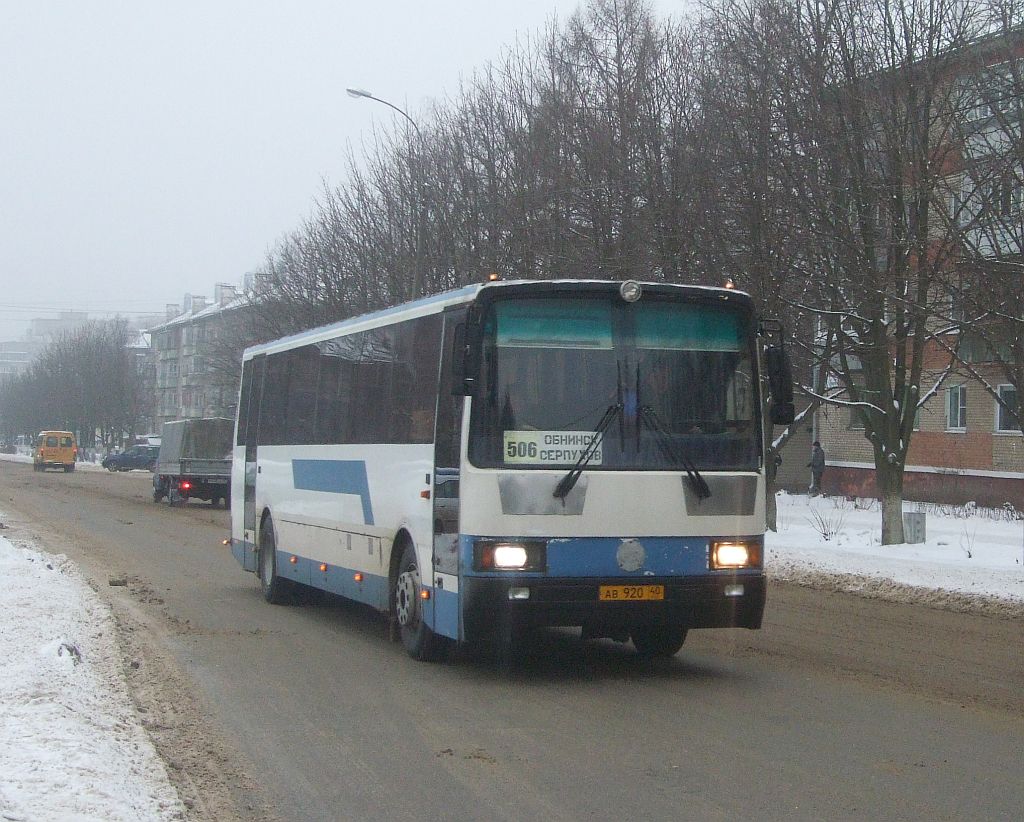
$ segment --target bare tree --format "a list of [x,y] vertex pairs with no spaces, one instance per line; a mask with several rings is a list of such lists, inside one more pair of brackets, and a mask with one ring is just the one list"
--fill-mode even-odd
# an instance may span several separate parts
[[90,323],[55,340],[43,350],[28,372],[4,385],[0,407],[7,428],[29,434],[45,428],[58,428],[76,431],[82,447],[92,447],[98,430],[104,439],[119,439],[124,434],[131,436],[144,419],[147,400],[135,353],[128,347],[134,335],[124,320]]
[[952,56],[977,34],[972,4],[955,0],[941,3],[895,0],[823,4],[808,0],[800,6],[801,69],[809,93],[795,104],[790,121],[797,136],[782,168],[812,235],[808,264],[818,273],[808,280],[807,296],[797,307],[813,313],[819,329],[815,339],[832,390],[816,394],[820,400],[851,409],[871,446],[883,506],[882,543],[903,542],[902,509],[904,469],[918,409],[937,391],[953,366],[952,360],[922,387],[930,345],[942,331],[941,316],[957,243],[949,231],[936,230],[935,211],[945,199],[945,166],[954,148],[947,114]]

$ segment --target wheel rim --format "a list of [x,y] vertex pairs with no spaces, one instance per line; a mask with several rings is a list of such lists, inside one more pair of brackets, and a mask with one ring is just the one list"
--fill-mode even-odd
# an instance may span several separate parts
[[418,620],[418,600],[419,578],[418,570],[413,566],[401,574],[397,580],[396,593],[396,614],[399,624],[404,627],[414,626]]

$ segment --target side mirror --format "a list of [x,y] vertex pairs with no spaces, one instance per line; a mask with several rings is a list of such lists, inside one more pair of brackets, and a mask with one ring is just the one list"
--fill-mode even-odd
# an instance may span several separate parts
[[795,418],[795,408],[794,403],[773,403],[770,412],[771,422],[775,425],[787,425],[792,424]]
[[774,425],[787,425],[793,423],[795,416],[795,410],[793,396],[792,365],[787,351],[781,346],[766,346],[764,359],[771,397],[770,419]]

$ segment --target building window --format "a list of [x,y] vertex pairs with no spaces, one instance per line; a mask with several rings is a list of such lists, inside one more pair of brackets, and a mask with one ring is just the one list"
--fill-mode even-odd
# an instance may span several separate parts
[[1015,176],[1007,174],[991,182],[987,188],[984,207],[988,215],[993,218],[1012,218],[1020,212],[1022,191],[1020,183]]
[[966,431],[967,423],[967,386],[960,383],[947,389],[947,430],[954,431]]
[[947,286],[947,292],[949,303],[949,319],[952,321],[961,321],[966,319],[966,314],[964,297],[962,287],[962,283],[952,283]]
[[966,177],[960,177],[952,180],[950,184],[948,205],[951,221],[954,225],[962,227],[969,222],[968,205],[968,197],[964,192]]
[[1013,407],[1017,407],[1017,392],[1016,387],[1009,385],[1000,385],[997,389],[1000,400],[996,407],[996,428],[997,432],[1020,433],[1021,428],[1019,423],[1003,404]]

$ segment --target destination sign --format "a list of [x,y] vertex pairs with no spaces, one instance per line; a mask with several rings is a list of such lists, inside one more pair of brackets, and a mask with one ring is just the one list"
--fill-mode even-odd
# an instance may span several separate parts
[[571,465],[577,462],[596,438],[597,444],[588,465],[602,465],[602,449],[601,434],[587,431],[517,431],[504,432],[504,462],[508,465],[522,464],[539,465]]

